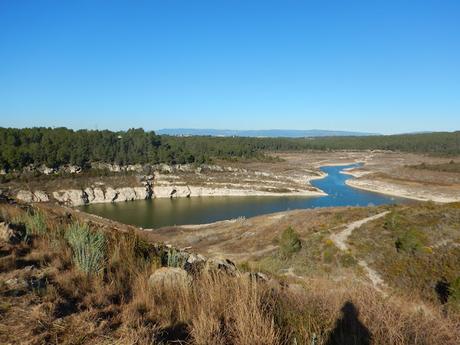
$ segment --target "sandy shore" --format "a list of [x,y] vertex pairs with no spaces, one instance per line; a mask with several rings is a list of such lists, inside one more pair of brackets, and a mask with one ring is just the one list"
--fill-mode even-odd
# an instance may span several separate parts
[[410,187],[406,188],[400,185],[393,184],[380,181],[360,179],[350,179],[345,182],[348,186],[359,189],[388,195],[422,201],[432,201],[442,203],[456,202],[460,201],[460,194],[457,198],[445,195],[441,193],[437,194],[433,192]]
[[[241,197],[244,196],[261,196],[259,197],[268,196],[310,196],[312,197],[328,195],[319,189],[313,190],[294,191],[288,192],[276,192],[262,191],[255,189],[237,189],[215,188],[205,188],[192,186],[188,186],[192,193],[188,197],[192,198],[199,197],[209,197],[216,196],[214,197],[233,196]],[[153,198],[171,198],[171,194],[161,193],[154,193]],[[178,194],[178,195],[174,197],[187,197],[186,195],[182,195],[183,193]]]

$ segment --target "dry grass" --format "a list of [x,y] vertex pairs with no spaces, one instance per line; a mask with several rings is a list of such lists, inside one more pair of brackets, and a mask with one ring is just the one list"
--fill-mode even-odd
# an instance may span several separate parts
[[[172,288],[165,286],[153,290],[148,283],[148,277],[164,262],[153,247],[139,239],[135,234],[114,232],[109,229],[92,229],[105,232],[107,240],[107,257],[103,274],[93,275],[78,270],[62,230],[73,220],[49,217],[47,221],[48,231],[46,235],[34,235],[30,242],[10,246],[2,244],[5,256],[10,262],[0,274],[0,279],[4,282],[13,277],[30,283],[27,287],[13,287],[2,284],[0,291],[2,302],[0,306],[0,343],[59,344],[231,344],[237,345],[262,344],[311,344],[322,345],[345,344],[387,344],[454,345],[460,342],[460,314],[445,315],[439,306],[427,304],[402,295],[385,298],[370,287],[348,280],[337,282],[326,279],[309,279],[300,284],[274,281],[258,282],[244,275],[234,277],[223,273],[204,272],[194,275],[189,283],[180,284]],[[34,268],[24,269],[32,264]]]

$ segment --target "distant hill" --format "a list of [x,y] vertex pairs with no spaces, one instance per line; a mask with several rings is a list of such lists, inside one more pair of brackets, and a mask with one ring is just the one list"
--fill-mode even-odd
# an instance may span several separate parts
[[161,135],[184,136],[220,136],[229,137],[233,136],[246,137],[288,137],[292,138],[311,137],[349,136],[362,136],[379,135],[375,133],[345,131],[323,130],[316,129],[306,130],[283,130],[279,129],[263,130],[240,130],[200,129],[178,128],[174,128],[170,129],[161,129],[154,132]]

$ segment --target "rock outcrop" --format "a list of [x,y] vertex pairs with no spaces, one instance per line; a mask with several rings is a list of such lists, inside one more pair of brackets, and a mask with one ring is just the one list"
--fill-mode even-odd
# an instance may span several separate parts
[[114,164],[99,162],[94,162],[90,164],[92,169],[102,170],[106,170],[112,172],[119,172],[128,171],[134,172],[141,173],[144,171],[144,167],[140,164],[128,165],[124,166],[122,165]]
[[[55,191],[51,193],[52,199],[66,205],[73,206],[79,206],[92,203],[103,203],[127,201],[149,199],[153,197],[152,176],[146,176],[141,181],[141,186],[112,188],[103,185],[92,186],[81,189],[64,189]],[[16,198],[21,201],[29,203],[32,202],[46,202],[51,200],[49,195],[46,192],[38,190],[32,192],[24,190],[20,190],[16,195]]]
[[62,190],[53,192],[54,199],[64,204],[74,206],[78,206],[93,203],[103,203],[127,201],[150,199],[153,194],[151,184],[147,183],[142,187],[124,187],[116,188],[108,187],[104,189],[101,187],[88,187],[83,190],[79,190],[75,189],[71,190]]
[[[38,191],[33,192],[21,191],[16,195],[18,199],[27,202],[37,202],[55,200],[65,205],[76,206],[94,203],[105,203],[147,199],[154,198],[179,198],[217,196],[317,196],[325,194],[321,191],[308,185],[308,178],[313,172],[302,172],[297,176],[279,176],[267,172],[251,171],[235,167],[204,164],[199,167],[190,164],[176,165],[161,164],[151,165],[132,165],[122,166],[114,164],[96,162],[91,165],[93,169],[100,169],[115,172],[136,172],[127,179],[107,179],[107,184],[103,182],[89,182],[83,179],[82,184],[91,184],[80,189],[56,187],[48,192],[49,196],[44,192]],[[78,173],[78,166],[65,166],[68,172]],[[71,183],[75,186],[79,184]]]
[[47,202],[49,201],[49,197],[47,193],[43,191],[37,190],[33,192],[24,190],[20,190],[17,194],[16,197],[18,200],[26,202]]

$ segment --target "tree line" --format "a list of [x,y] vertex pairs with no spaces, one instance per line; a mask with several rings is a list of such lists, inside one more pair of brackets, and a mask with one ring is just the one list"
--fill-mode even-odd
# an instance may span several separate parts
[[201,136],[186,137],[160,136],[151,131],[140,129],[130,129],[126,131],[92,130],[73,130],[65,128],[45,128],[41,127],[20,129],[0,127],[0,167],[5,170],[21,169],[31,164],[36,166],[44,164],[49,167],[56,167],[66,164],[71,164],[86,167],[92,162],[103,162],[123,165],[132,164],[150,164],[165,163],[169,164],[202,163],[210,162],[214,159],[268,159],[264,152],[271,151],[344,150],[385,150],[450,155],[460,154],[460,132],[427,133],[423,134],[356,137],[286,138],[219,137]]

